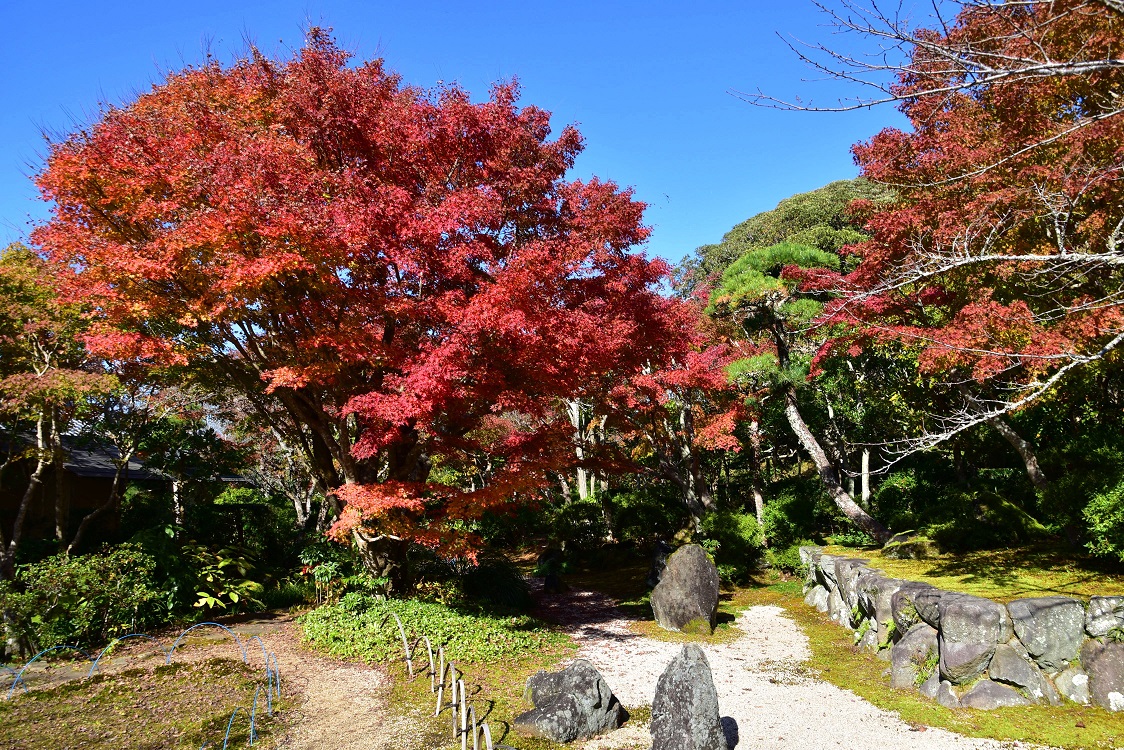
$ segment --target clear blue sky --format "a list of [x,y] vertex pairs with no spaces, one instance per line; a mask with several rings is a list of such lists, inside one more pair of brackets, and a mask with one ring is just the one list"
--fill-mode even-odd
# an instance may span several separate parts
[[30,222],[42,221],[48,213],[31,183],[45,149],[41,132],[66,133],[95,118],[99,103],[122,104],[160,80],[161,72],[199,61],[207,44],[221,60],[230,60],[249,38],[270,55],[287,55],[299,46],[308,23],[333,27],[338,41],[362,60],[380,56],[409,83],[425,87],[456,80],[477,98],[485,97],[493,80],[519,78],[524,99],[552,112],[555,128],[575,122],[588,142],[574,176],[597,175],[634,188],[649,207],[645,220],[655,229],[647,251],[675,262],[699,245],[717,241],[731,226],[793,194],[856,175],[848,147],[902,118],[889,107],[843,114],[781,112],[752,106],[730,95],[736,90],[815,99],[826,104],[857,93],[853,88],[804,80],[813,77],[776,34],[839,44],[809,0],[680,1],[466,2],[355,0],[277,0],[175,3],[6,0],[2,15],[8,32],[0,53],[0,243],[26,238]]

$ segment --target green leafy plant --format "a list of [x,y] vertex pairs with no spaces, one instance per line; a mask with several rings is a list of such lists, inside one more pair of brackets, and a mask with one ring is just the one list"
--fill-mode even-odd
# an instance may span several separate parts
[[936,650],[932,650],[927,653],[925,657],[917,662],[917,671],[914,679],[915,685],[919,687],[927,681],[936,671],[939,665],[939,654]]
[[34,648],[44,648],[65,643],[84,645],[95,644],[127,632],[163,624],[168,620],[168,612],[163,603],[167,594],[157,584],[155,560],[136,545],[123,544],[80,556],[53,555],[37,563],[21,566],[14,581],[0,584],[0,606],[6,614],[8,627]]
[[264,590],[262,584],[247,577],[255,567],[245,556],[230,548],[214,551],[201,545],[186,545],[185,550],[198,573],[197,601],[192,606],[204,609],[237,609],[244,605],[263,606],[258,598]]
[[400,617],[410,639],[428,636],[435,646],[443,644],[448,659],[460,661],[493,660],[532,653],[561,646],[566,637],[552,631],[544,624],[526,615],[494,615],[481,609],[459,608],[455,609],[439,603],[410,600],[379,599],[359,592],[349,592],[338,603],[317,608],[298,618],[305,641],[333,655],[377,661],[401,658],[401,640],[391,612]]

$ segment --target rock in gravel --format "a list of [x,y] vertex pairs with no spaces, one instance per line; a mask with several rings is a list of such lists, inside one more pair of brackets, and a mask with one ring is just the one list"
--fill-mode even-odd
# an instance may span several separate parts
[[1102,596],[1090,598],[1086,612],[1085,628],[1087,633],[1092,637],[1103,637],[1116,628],[1124,628],[1124,596]]
[[524,736],[545,738],[560,743],[589,738],[620,727],[628,718],[628,714],[612,692],[600,673],[586,660],[578,659],[563,670],[551,673],[540,671],[528,679],[525,692],[536,708],[517,717],[513,723],[513,729]]
[[978,682],[960,698],[960,704],[964,707],[988,710],[1002,707],[1031,705],[1031,702],[1012,688],[984,678]]
[[804,601],[807,605],[815,608],[821,612],[827,612],[829,595],[827,589],[817,583],[809,590],[805,596]]
[[1085,624],[1085,611],[1082,601],[1066,597],[1055,596],[1020,599],[1011,602],[1007,605],[1016,635],[1030,654],[1043,669],[1057,671],[1064,669],[1076,658],[1084,636]]
[[1034,663],[1012,644],[1000,644],[996,649],[988,668],[989,677],[996,682],[1005,683],[1023,691],[1033,702],[1045,700],[1057,706],[1060,702],[1057,692]]
[[717,611],[719,591],[719,579],[715,565],[710,561],[702,547],[688,543],[668,557],[666,567],[660,581],[651,594],[651,602],[655,619],[658,625],[667,630],[711,634],[717,623]]
[[1081,663],[1088,675],[1089,692],[1093,702],[1111,711],[1124,711],[1124,643],[1111,640],[1103,641],[1092,639],[1086,641],[1081,649]]
[[716,691],[709,663],[702,649],[694,644],[687,644],[669,664],[658,680],[652,707],[651,733],[653,750],[727,750],[727,744],[721,721]]
[[987,599],[956,593],[944,592],[940,599],[939,610],[939,632],[940,670],[942,678],[956,684],[961,684],[980,674],[986,669],[999,642],[1007,642],[1010,638],[1010,619],[1003,605]]
[[1079,666],[1073,665],[1054,677],[1054,682],[1058,691],[1071,701],[1084,705],[1088,705],[1090,701],[1089,680],[1087,673]]
[[891,686],[896,689],[906,689],[915,687],[921,666],[937,651],[938,643],[937,631],[926,623],[917,623],[891,648]]

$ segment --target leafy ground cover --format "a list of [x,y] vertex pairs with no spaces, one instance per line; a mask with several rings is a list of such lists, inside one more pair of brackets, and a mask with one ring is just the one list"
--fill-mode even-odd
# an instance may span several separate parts
[[1068,703],[1060,707],[1034,706],[982,711],[967,709],[950,710],[922,697],[914,691],[891,689],[882,674],[887,665],[873,654],[855,647],[850,632],[834,623],[814,609],[803,604],[797,587],[791,582],[746,591],[742,595],[746,604],[773,604],[784,607],[808,638],[812,656],[805,665],[810,675],[851,691],[881,708],[895,712],[904,720],[919,727],[940,727],[969,736],[1065,748],[1117,748],[1124,739],[1124,725],[1118,716],[1098,707],[1089,707]]
[[925,560],[897,560],[883,557],[880,549],[861,549],[832,546],[823,548],[830,554],[868,559],[870,566],[884,571],[892,577],[929,582],[939,588],[980,596],[1003,602],[1025,597],[1063,595],[1085,598],[1097,595],[1124,595],[1124,573],[1091,562],[1074,559],[1072,550],[1046,545],[988,550],[943,555]]
[[[230,747],[244,747],[249,741],[249,716],[255,691],[261,683],[261,670],[230,659],[212,659],[194,663],[179,663],[98,676],[13,696],[13,700],[0,702],[0,747],[54,750],[73,748],[155,750],[159,748],[198,748],[204,743],[220,747],[233,711],[240,709],[231,728]],[[275,718],[268,717],[263,690],[255,719],[257,734],[254,747],[268,749],[276,746],[272,734],[285,703],[274,703]]]
[[566,638],[530,616],[519,614],[495,614],[479,608],[454,609],[440,603],[411,600],[378,600],[362,594],[348,594],[339,603],[320,607],[300,617],[305,641],[315,648],[337,656],[374,661],[386,661],[402,658],[402,645],[397,625],[391,614],[398,614],[410,641],[427,636],[435,649],[442,644],[448,659],[459,662],[500,661],[530,653],[554,652],[562,648]]
[[[425,675],[410,679],[401,661],[401,643],[396,623],[388,616],[392,611],[400,616],[411,641],[426,634],[435,646],[441,645],[464,678],[469,695],[481,721],[487,720],[497,743],[510,730],[505,721],[533,707],[522,696],[526,678],[538,670],[552,667],[569,654],[572,648],[567,637],[528,615],[497,614],[481,609],[454,609],[439,603],[404,600],[376,600],[369,597],[348,595],[338,604],[320,607],[300,617],[304,640],[315,649],[346,658],[394,662],[390,668],[394,677],[390,700],[396,711],[411,716],[419,734],[425,736],[434,748],[454,745],[448,709],[434,717],[436,698],[430,691],[430,681]],[[556,744],[520,738],[519,746],[528,750],[555,748]],[[419,672],[426,658],[423,644],[414,660]]]

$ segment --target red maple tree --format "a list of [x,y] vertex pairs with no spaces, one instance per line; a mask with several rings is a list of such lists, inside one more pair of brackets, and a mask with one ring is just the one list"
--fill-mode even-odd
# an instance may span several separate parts
[[1124,268],[1124,224],[1120,172],[1124,159],[1124,112],[1118,100],[1124,69],[1118,58],[1124,35],[1124,14],[1107,3],[1068,0],[1064,2],[967,4],[944,30],[920,30],[911,37],[912,54],[889,91],[912,126],[909,132],[889,127],[853,149],[864,177],[893,186],[898,198],[888,205],[853,207],[866,215],[873,238],[853,249],[861,261],[849,275],[822,274],[805,279],[807,287],[845,292],[826,309],[822,322],[851,324],[855,334],[830,341],[821,356],[860,341],[892,342],[915,351],[921,372],[959,394],[962,404],[908,446],[920,449],[1033,401],[1074,368],[1099,360],[1124,341],[1124,300],[1120,293]]
[[[573,126],[550,139],[549,113],[532,106],[517,107],[518,86],[498,83],[485,102],[475,103],[456,85],[427,92],[405,85],[378,60],[354,66],[324,30],[312,29],[305,47],[289,61],[272,61],[255,52],[227,67],[211,62],[172,75],[125,107],[108,109],[94,125],[53,145],[38,183],[44,198],[54,202],[53,218],[32,236],[68,274],[65,289],[98,311],[87,342],[97,352],[183,366],[200,382],[237,389],[269,427],[301,450],[322,492],[333,492],[341,511],[334,533],[366,540],[404,536],[436,546],[457,539],[446,520],[471,518],[542,486],[548,469],[573,456],[556,402],[663,360],[665,345],[678,337],[656,288],[668,270],[631,249],[649,234],[642,222],[643,204],[609,181],[564,179],[583,143]],[[469,488],[429,481],[434,465],[473,467],[483,455],[489,467]]]

